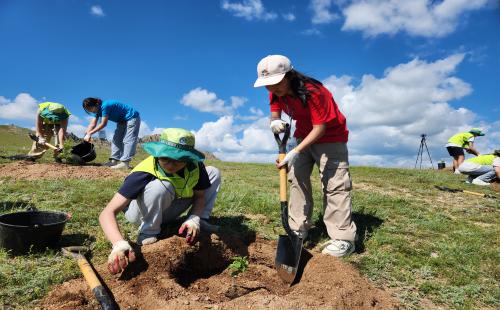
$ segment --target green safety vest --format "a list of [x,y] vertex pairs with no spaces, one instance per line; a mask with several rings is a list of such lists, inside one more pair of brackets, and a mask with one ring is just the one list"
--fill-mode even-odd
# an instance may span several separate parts
[[448,141],[448,143],[452,143],[460,146],[464,148],[468,147],[469,145],[469,139],[474,136],[473,134],[468,132],[463,132],[465,133],[459,133],[451,137]]
[[176,196],[180,198],[190,198],[194,196],[194,192],[193,188],[198,182],[200,174],[200,170],[198,165],[193,163],[188,163],[184,169],[184,178],[175,173],[171,174],[167,173],[162,169],[153,156],[150,156],[141,162],[133,169],[131,173],[136,172],[145,172],[150,174],[154,176],[163,181],[168,181],[174,186],[175,190]]
[[59,124],[63,120],[67,119],[71,114],[62,104],[53,102],[44,102],[39,105],[38,112],[40,116],[45,124]]
[[492,165],[495,158],[495,155],[491,154],[486,154],[484,155],[480,155],[466,160],[466,162],[477,163],[475,164],[486,165]]

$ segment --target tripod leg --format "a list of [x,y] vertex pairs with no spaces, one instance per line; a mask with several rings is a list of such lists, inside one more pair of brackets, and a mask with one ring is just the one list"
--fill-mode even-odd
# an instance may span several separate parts
[[421,156],[421,154],[422,142],[419,147],[416,160],[414,168],[416,169],[419,157]]
[[424,139],[424,144],[428,155],[431,163],[432,168],[434,169],[433,164],[430,153],[425,140]]

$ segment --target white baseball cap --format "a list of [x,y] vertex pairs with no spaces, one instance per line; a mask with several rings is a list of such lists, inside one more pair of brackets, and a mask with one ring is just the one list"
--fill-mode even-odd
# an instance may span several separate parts
[[269,55],[260,61],[257,66],[257,73],[258,77],[254,84],[254,87],[258,87],[277,84],[282,80],[286,73],[293,69],[291,62],[287,57],[280,55]]

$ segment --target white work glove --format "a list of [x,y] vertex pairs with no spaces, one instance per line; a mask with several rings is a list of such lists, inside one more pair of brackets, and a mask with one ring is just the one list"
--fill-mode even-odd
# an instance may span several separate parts
[[45,145],[46,141],[46,139],[44,137],[40,136],[39,135],[37,143],[40,145]]
[[91,136],[91,135],[87,133],[84,137],[83,140],[87,142],[90,142]]
[[296,160],[299,153],[296,149],[292,149],[291,151],[287,153],[285,157],[282,161],[277,164],[278,168],[280,168],[284,166],[284,165],[288,165],[289,168],[293,166],[293,165]]
[[287,123],[284,121],[280,119],[276,119],[271,121],[270,126],[271,129],[274,134],[278,134],[284,132],[286,128]]
[[187,219],[181,226],[178,231],[180,235],[186,233],[186,241],[190,244],[194,244],[195,241],[198,234],[200,230],[200,217],[196,215],[190,215]]
[[120,240],[113,245],[113,248],[108,258],[108,270],[113,274],[123,271],[127,265],[131,262],[135,261],[135,254],[132,248],[128,242],[124,240]]

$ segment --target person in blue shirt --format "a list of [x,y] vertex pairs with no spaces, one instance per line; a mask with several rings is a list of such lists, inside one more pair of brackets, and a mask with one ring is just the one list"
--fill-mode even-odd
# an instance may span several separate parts
[[[91,135],[101,130],[107,126],[108,121],[112,121],[117,123],[113,138],[111,145],[111,155],[108,162],[103,165],[116,169],[125,168],[130,168],[129,162],[135,154],[138,140],[138,136],[141,122],[139,112],[129,105],[115,100],[107,100],[103,101],[98,98],[89,97],[83,100],[83,107],[86,112],[94,117],[90,122],[85,135],[84,140],[90,143]],[[102,122],[97,124],[100,117]]]

